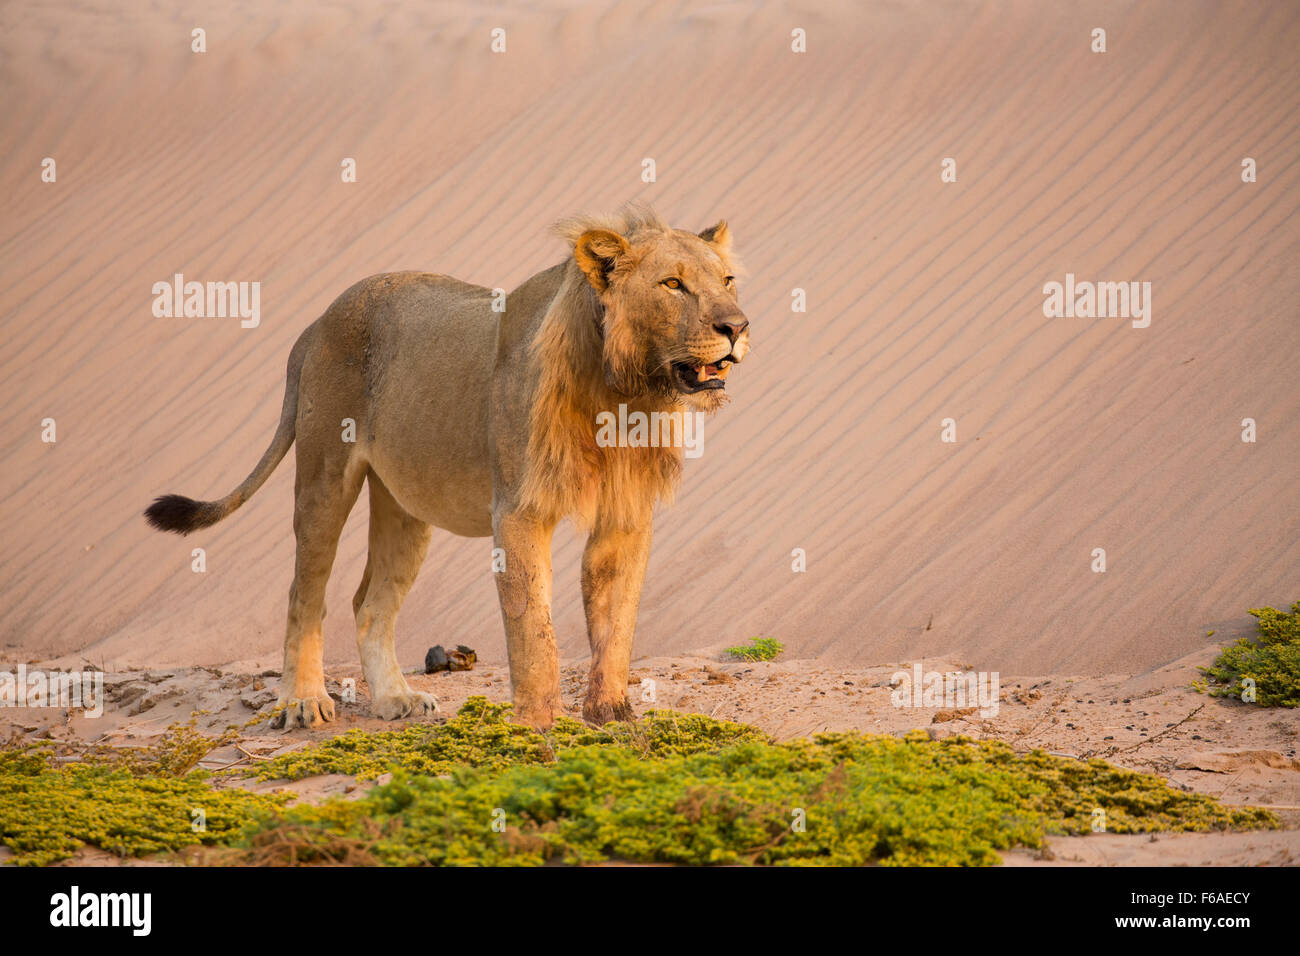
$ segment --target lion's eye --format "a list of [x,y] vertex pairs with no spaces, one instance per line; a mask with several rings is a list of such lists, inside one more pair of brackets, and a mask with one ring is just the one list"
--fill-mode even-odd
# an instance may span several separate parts
[[725,287],[729,289],[734,288],[735,282],[735,277],[733,276],[729,275],[724,277],[724,283]]
[[682,284],[678,278],[670,277],[663,280],[662,284],[666,287],[673,290],[677,290],[682,288]]

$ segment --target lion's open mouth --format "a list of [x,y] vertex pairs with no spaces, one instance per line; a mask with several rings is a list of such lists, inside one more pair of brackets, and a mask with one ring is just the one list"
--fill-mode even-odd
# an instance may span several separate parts
[[732,354],[712,364],[697,361],[691,362],[676,362],[672,364],[673,377],[679,390],[688,394],[711,389],[725,389],[725,381],[730,367],[736,360]]

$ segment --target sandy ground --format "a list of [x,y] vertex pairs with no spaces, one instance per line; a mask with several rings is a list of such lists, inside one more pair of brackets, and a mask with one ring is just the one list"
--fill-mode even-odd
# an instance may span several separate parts
[[[1102,757],[1115,764],[1161,775],[1183,789],[1210,794],[1226,803],[1272,807],[1286,828],[1279,831],[1219,834],[1162,834],[1156,837],[1104,834],[1050,839],[1048,852],[1017,851],[1004,855],[1011,865],[1290,865],[1300,863],[1300,713],[1254,707],[1202,695],[1189,688],[1213,649],[1138,676],[1002,678],[997,712],[985,718],[957,707],[896,707],[894,701],[895,674],[912,672],[911,662],[841,670],[808,660],[745,663],[730,661],[723,655],[642,658],[635,661],[629,695],[637,712],[664,707],[753,724],[783,740],[841,729],[900,735],[918,727],[937,739],[957,732],[978,739],[1002,739],[1018,750],[1038,749],[1083,758]],[[198,728],[213,735],[272,710],[277,669],[257,661],[222,667],[109,671],[105,676],[108,704],[100,718],[51,708],[13,709],[0,714],[0,735],[127,747],[146,745],[173,724],[194,719]],[[211,753],[201,765],[212,770],[240,767],[350,729],[387,730],[395,725],[368,716],[368,695],[358,667],[340,666],[326,676],[335,695],[348,677],[357,681],[357,702],[339,705],[337,723],[320,730],[275,731],[261,721],[246,728],[237,741]],[[410,683],[437,696],[444,720],[471,695],[509,701],[507,669],[489,665],[468,672],[409,675]],[[364,792],[367,786],[346,775],[324,775],[288,784],[283,781],[252,784],[253,789],[290,789],[307,801]],[[576,660],[562,667],[565,702],[571,714],[579,719],[587,667]],[[961,671],[964,661],[923,660],[924,671]],[[112,856],[87,850],[75,859],[86,864],[117,862]],[[655,701],[643,700],[651,683]]]
[[[244,0],[209,5],[17,0],[0,5],[0,176],[1,406],[0,660],[90,660],[166,699],[107,731],[134,740],[197,708],[224,722],[257,672],[277,668],[293,561],[291,460],[235,517],[185,540],[149,531],[139,512],[163,491],[215,498],[243,479],[265,447],[279,414],[285,360],[294,338],[355,280],[378,271],[421,268],[509,289],[564,255],[549,225],[563,215],[645,199],[676,224],[698,228],[727,216],[749,271],[740,295],[753,325],[753,352],[728,383],[734,402],[706,426],[704,456],[688,463],[676,506],[659,514],[637,636],[638,671],[658,679],[665,703],[753,721],[783,737],[841,725],[888,731],[930,722],[890,708],[882,682],[900,660],[957,661],[1042,694],[971,730],[1067,752],[1100,752],[1231,799],[1300,804],[1292,771],[1253,764],[1227,772],[1178,768],[1200,750],[1294,752],[1295,719],[1213,702],[1178,730],[1133,750],[1205,701],[1182,690],[1207,646],[1251,630],[1245,609],[1300,598],[1300,392],[1295,382],[1300,292],[1300,13],[1293,2],[1130,2],[736,3],[393,3],[380,7]],[[429,681],[451,708],[470,691],[506,698],[505,652],[487,542],[438,534],[398,626],[399,658],[413,668],[431,643],[474,645],[481,670]],[[1043,285],[1070,272],[1084,279],[1152,282],[1152,320],[1043,318]],[[194,280],[261,282],[261,321],[155,318],[151,286],[179,272]],[[327,663],[334,676],[355,673],[354,629],[347,609],[365,560],[365,495],[346,529],[328,594]],[[586,651],[577,569],[582,542],[566,527],[555,540],[555,622],[572,686]],[[701,681],[719,646],[761,635],[781,639],[791,662],[725,670],[735,681]],[[489,31],[507,28],[507,53],[491,53]],[[207,53],[190,52],[193,28],[207,30]],[[790,52],[793,28],[807,30],[807,53]],[[1258,182],[1241,182],[1242,158],[1258,162]],[[339,181],[345,157],[357,160],[358,182]],[[1089,50],[1097,26],[1108,30],[1107,53]],[[57,183],[41,182],[43,158],[57,160]],[[956,159],[957,182],[940,181],[943,158]],[[1245,417],[1257,421],[1258,441],[1241,442]],[[956,420],[956,443],[939,441],[945,418]],[[790,311],[794,288],[806,291],[807,312]],[[1107,571],[1093,573],[1093,548],[1106,549]],[[57,442],[41,441],[44,418],[56,420]],[[206,550],[206,572],[191,571],[194,547]],[[792,550],[807,552],[807,571],[791,571]],[[656,160],[657,181],[641,181],[644,158]],[[369,724],[347,708],[339,727]]]

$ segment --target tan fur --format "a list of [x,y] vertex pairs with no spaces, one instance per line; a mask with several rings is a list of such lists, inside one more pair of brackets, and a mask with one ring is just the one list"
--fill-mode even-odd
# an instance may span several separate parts
[[[298,548],[288,619],[281,697],[286,724],[308,726],[334,717],[334,705],[324,687],[321,628],[325,590],[339,535],[363,483],[370,484],[371,522],[369,560],[354,602],[361,658],[375,713],[390,720],[432,712],[434,699],[409,687],[397,664],[393,638],[397,613],[421,566],[434,526],[471,537],[491,535],[507,561],[498,581],[517,718],[542,728],[551,725],[561,706],[550,598],[550,540],[557,522],[571,517],[590,533],[583,560],[582,586],[593,658],[584,716],[596,723],[630,714],[625,693],[637,607],[648,553],[654,504],[670,499],[682,467],[681,447],[600,447],[596,440],[597,415],[620,405],[646,412],[716,411],[727,399],[723,390],[684,391],[673,362],[708,365],[744,359],[749,335],[728,277],[737,270],[725,221],[697,235],[669,228],[645,207],[629,207],[616,216],[567,219],[556,228],[572,247],[570,259],[529,279],[508,295],[505,314],[493,312],[491,291],[442,276],[411,272],[373,276],[348,289],[300,338],[291,355],[281,428],[253,474],[226,498],[211,503],[165,495],[146,512],[154,526],[185,533],[215,522],[236,509],[258,488],[296,440],[295,530]],[[356,422],[356,442],[341,441],[343,419]],[[680,277],[680,290],[664,284],[665,276]]]

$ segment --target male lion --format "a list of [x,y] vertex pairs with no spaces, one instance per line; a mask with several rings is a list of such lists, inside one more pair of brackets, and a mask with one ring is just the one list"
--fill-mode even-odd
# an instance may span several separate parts
[[[748,321],[738,306],[730,235],[725,220],[697,235],[668,227],[648,208],[628,207],[615,217],[567,219],[557,227],[573,248],[568,260],[534,276],[509,294],[504,312],[494,311],[492,291],[440,275],[409,272],[371,276],[348,289],[299,337],[290,354],[281,420],[271,444],[250,476],[224,499],[202,502],[173,494],[157,498],[144,514],[155,528],[184,534],[213,524],[237,509],[258,489],[297,441],[294,528],[298,552],[289,602],[279,721],[304,728],[335,717],[324,680],[322,629],[325,590],[341,530],[365,480],[370,486],[369,555],[354,604],[361,660],[375,715],[388,719],[428,714],[437,707],[431,695],[411,690],[399,667],[394,648],[395,617],[420,568],[435,526],[463,536],[493,536],[506,561],[497,577],[517,719],[541,729],[550,726],[561,709],[557,651],[550,613],[552,531],[568,516],[590,531],[582,561],[582,589],[593,660],[582,715],[594,724],[631,716],[626,694],[635,619],[650,545],[654,503],[670,497],[681,471],[682,447],[603,447],[596,439],[599,412],[712,412],[724,404],[726,374],[748,352]],[[355,421],[355,441],[343,441],[343,419]]]

